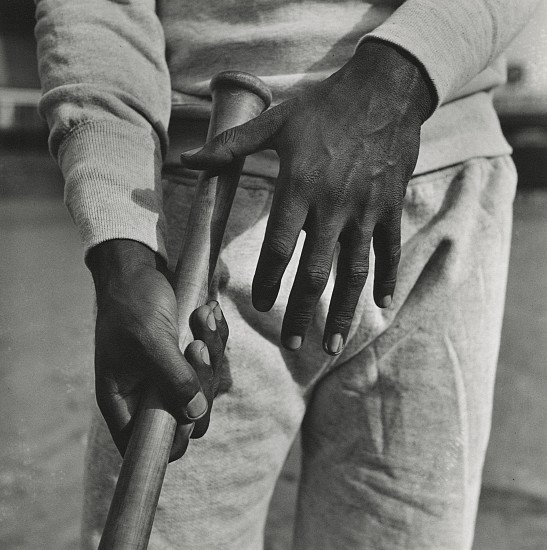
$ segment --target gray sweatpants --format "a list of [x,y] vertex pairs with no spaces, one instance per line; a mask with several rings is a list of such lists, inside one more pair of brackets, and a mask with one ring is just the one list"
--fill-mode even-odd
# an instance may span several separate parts
[[[227,370],[206,437],[192,442],[185,457],[168,467],[149,548],[195,550],[257,550],[262,548],[265,519],[276,479],[298,430],[302,429],[303,465],[298,498],[294,548],[310,550],[399,550],[465,550],[471,547],[484,457],[489,435],[493,389],[502,320],[516,175],[510,157],[480,158],[413,178],[408,188],[402,223],[403,247],[394,304],[387,310],[379,310],[372,301],[372,275],[365,286],[347,345],[341,356],[334,358],[322,352],[321,339],[333,282],[329,282],[303,347],[294,354],[279,348],[281,320],[298,261],[301,242],[288,269],[276,304],[270,313],[258,313],[251,305],[250,290],[275,184],[266,178],[244,175],[237,193],[217,271],[215,290],[231,330],[227,351]],[[83,547],[96,548],[121,461],[98,412],[90,434],[86,468]],[[169,221],[170,251],[178,250],[196,181],[175,175],[165,182],[165,210]]]

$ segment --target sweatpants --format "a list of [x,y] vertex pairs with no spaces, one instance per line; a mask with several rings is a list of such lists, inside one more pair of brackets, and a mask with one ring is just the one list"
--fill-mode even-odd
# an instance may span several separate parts
[[[303,243],[303,233],[285,275],[276,304],[270,312],[258,313],[251,305],[251,285],[274,192],[275,180],[244,174],[237,192],[213,284],[212,297],[220,301],[230,329],[220,393],[214,404],[210,428],[203,438],[192,441],[184,457],[168,466],[149,548],[156,550],[262,550],[264,527],[271,495],[289,449],[300,429],[302,436],[302,473],[299,485],[293,548],[300,550],[467,550],[471,548],[484,459],[490,428],[493,391],[503,311],[516,174],[510,157],[474,158],[463,163],[414,177],[407,188],[402,219],[402,253],[394,301],[388,309],[379,309],[372,300],[374,256],[344,352],[335,358],[322,351],[322,335],[336,271],[335,265],[303,345],[298,352],[288,352],[279,346],[281,323]],[[121,461],[98,410],[90,432],[86,462],[82,548],[97,548]],[[179,249],[196,183],[189,174],[166,177],[164,191],[171,261]]]

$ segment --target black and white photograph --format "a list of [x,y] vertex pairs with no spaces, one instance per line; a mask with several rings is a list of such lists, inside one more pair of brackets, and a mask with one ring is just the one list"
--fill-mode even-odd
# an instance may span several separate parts
[[0,550],[547,550],[547,0],[0,0]]

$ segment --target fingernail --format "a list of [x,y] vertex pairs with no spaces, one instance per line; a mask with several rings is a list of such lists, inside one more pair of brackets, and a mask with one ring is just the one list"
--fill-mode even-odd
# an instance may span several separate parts
[[218,305],[214,307],[213,312],[214,316],[217,321],[221,321],[223,316],[222,313],[221,309],[219,305]]
[[211,331],[215,331],[216,330],[216,326],[215,317],[213,312],[210,312],[208,316],[206,321],[207,323],[207,325]]
[[190,419],[198,419],[204,415],[207,412],[208,404],[206,397],[201,390],[188,404],[186,410],[187,417]]
[[387,295],[383,297],[380,302],[380,306],[383,308],[386,308],[390,306],[392,302],[392,297],[389,295]]
[[203,360],[205,364],[210,365],[211,363],[209,354],[207,346],[204,346],[200,351],[202,359]]
[[284,342],[285,347],[293,351],[297,350],[301,347],[302,343],[302,337],[293,335],[286,338]]
[[344,344],[342,335],[340,333],[336,333],[330,335],[327,341],[327,348],[330,353],[335,354],[339,354],[342,350]]
[[185,151],[180,154],[181,158],[181,159],[188,158],[192,156],[198,152],[202,149],[202,147],[198,147],[190,150]]

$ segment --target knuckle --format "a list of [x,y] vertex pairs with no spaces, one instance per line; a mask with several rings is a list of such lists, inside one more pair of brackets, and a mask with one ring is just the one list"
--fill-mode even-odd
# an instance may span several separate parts
[[266,244],[266,249],[268,254],[273,261],[285,262],[289,260],[292,254],[292,247],[288,239],[280,237],[276,237],[268,240]]
[[227,161],[233,160],[237,155],[237,150],[238,131],[234,128],[230,128],[217,136],[210,142],[205,147],[210,149],[214,154],[219,155],[220,159]]
[[369,271],[367,266],[351,266],[344,275],[346,285],[353,287],[363,287],[368,277]]
[[204,342],[201,340],[194,340],[189,344],[187,348],[187,353],[184,355],[188,355],[190,359],[195,359],[193,358],[199,357],[201,350],[204,346]]
[[330,324],[330,332],[341,331],[339,332],[344,332],[350,328],[353,319],[354,311],[350,307],[345,307],[337,311],[335,315],[334,315]]
[[191,368],[180,369],[173,381],[173,388],[174,392],[183,403],[185,405],[200,391],[200,385],[197,376]]
[[[321,170],[313,166],[303,163],[301,157],[297,156],[290,169],[290,178],[295,189],[300,189],[300,193],[304,193],[304,195],[308,195],[310,191],[317,187],[317,182],[321,180],[322,174]],[[328,188],[326,191],[327,195],[326,199],[329,200],[333,194],[332,188]],[[298,164],[296,164],[296,160],[298,160]]]
[[215,140],[216,144],[223,146],[228,148],[236,142],[237,136],[237,132],[235,127],[227,130],[218,135]]
[[378,282],[381,285],[385,287],[395,286],[397,279],[397,272],[395,268],[394,270],[390,270],[383,273],[379,273]]
[[339,184],[340,185],[333,185],[328,188],[326,195],[326,202],[332,209],[337,210],[341,208],[346,208],[348,203],[348,192],[349,190],[347,186]]
[[290,177],[292,181],[298,184],[305,184],[309,182],[313,179],[314,175],[312,171],[303,166],[301,162],[296,162],[293,160],[290,166]]
[[309,323],[313,315],[313,311],[306,309],[298,308],[287,312],[284,324],[283,331],[289,333],[299,332],[301,327],[306,327]]
[[374,220],[364,215],[362,218],[358,217],[348,220],[346,227],[341,233],[339,239],[340,243],[353,250],[361,250],[363,253],[368,250],[374,230]]
[[323,266],[309,265],[305,267],[303,274],[303,284],[305,293],[317,294],[323,291],[328,279],[330,271]]

